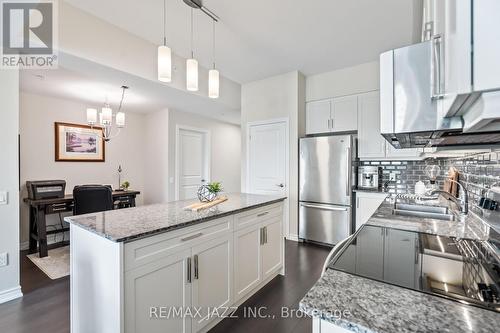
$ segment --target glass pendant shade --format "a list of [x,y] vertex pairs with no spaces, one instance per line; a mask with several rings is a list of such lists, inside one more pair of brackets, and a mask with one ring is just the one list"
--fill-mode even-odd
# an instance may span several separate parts
[[211,69],[210,71],[209,69],[209,87],[208,94],[209,98],[214,98],[214,99],[219,97],[219,71],[215,69]]
[[189,91],[198,91],[198,63],[196,59],[190,58],[192,59],[187,59],[186,64],[186,89]]
[[112,109],[108,107],[103,107],[101,111],[102,115],[102,124],[111,124],[112,120]]
[[165,45],[158,46],[158,80],[162,82],[171,82],[172,78],[172,58],[171,49]]
[[116,115],[116,123],[117,127],[122,128],[125,126],[125,113],[122,112],[118,112]]
[[97,120],[97,110],[93,108],[88,108],[87,111],[87,122],[89,125],[93,125],[96,124]]

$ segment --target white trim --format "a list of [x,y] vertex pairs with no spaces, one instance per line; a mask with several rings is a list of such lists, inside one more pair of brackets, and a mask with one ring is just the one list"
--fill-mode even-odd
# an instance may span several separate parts
[[299,238],[297,234],[290,234],[285,238],[288,240],[292,241],[299,242]]
[[285,187],[285,193],[288,199],[285,202],[285,212],[284,216],[285,220],[283,226],[285,239],[289,237],[290,211],[290,191],[289,187],[290,183],[290,142],[289,119],[285,117],[279,118],[257,121],[249,122],[246,125],[246,170],[245,174],[246,192],[251,193],[250,188],[250,128],[253,126],[269,125],[271,124],[284,123],[285,125]]
[[18,286],[13,288],[2,291],[0,291],[0,304],[19,298],[23,296],[23,294],[20,286]]
[[205,134],[205,150],[206,154],[205,159],[206,159],[205,164],[206,181],[207,183],[211,181],[211,134],[210,130],[182,125],[176,124],[175,141],[175,179],[174,177],[175,185],[175,201],[179,200],[179,190],[180,192],[179,179],[180,175],[179,174],[179,138],[180,130],[185,130],[197,132]]

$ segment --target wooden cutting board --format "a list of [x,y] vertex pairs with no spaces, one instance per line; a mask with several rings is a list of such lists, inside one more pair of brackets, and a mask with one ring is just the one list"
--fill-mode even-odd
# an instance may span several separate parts
[[458,188],[457,184],[453,182],[448,180],[449,179],[453,180],[454,181],[458,181],[459,179],[459,172],[456,168],[452,167],[451,166],[448,172],[448,178],[445,182],[444,186],[444,190],[454,196],[457,197],[458,193]]
[[228,200],[228,198],[226,197],[222,197],[210,202],[200,202],[189,205],[185,207],[184,206],[184,210],[189,210],[195,212],[212,207]]

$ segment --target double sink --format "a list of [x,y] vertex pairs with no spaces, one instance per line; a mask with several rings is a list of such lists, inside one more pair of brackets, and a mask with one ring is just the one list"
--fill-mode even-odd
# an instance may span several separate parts
[[455,221],[455,216],[448,207],[435,206],[431,206],[412,204],[396,203],[392,212],[394,215],[414,217],[435,219],[449,221]]

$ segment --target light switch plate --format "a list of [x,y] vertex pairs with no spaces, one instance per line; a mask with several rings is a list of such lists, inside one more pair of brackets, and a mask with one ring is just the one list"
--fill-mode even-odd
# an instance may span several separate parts
[[8,203],[8,192],[6,191],[0,191],[0,205],[7,205]]
[[4,252],[6,253],[0,253],[0,267],[7,266],[8,264],[8,253]]

